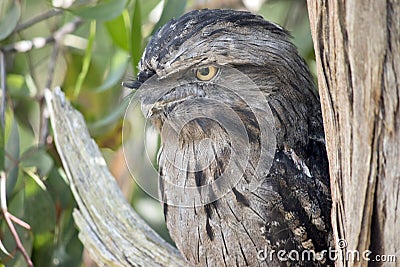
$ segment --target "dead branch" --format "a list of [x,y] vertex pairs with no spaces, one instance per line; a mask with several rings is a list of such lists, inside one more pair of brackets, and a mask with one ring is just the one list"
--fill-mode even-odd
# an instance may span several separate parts
[[66,173],[70,182],[70,186],[79,208],[74,211],[74,219],[80,230],[80,239],[95,261],[101,266],[186,266],[186,263],[178,251],[166,242],[139,217],[125,199],[114,178],[109,171],[97,145],[89,134],[82,115],[71,106],[59,88],[53,93],[46,89],[45,97],[49,110],[51,123],[54,133],[55,143]]

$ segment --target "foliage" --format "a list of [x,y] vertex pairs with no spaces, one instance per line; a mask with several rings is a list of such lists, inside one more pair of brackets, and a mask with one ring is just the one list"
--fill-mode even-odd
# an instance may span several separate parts
[[[8,212],[29,224],[29,231],[13,221],[22,244],[35,266],[81,266],[83,248],[78,238],[78,232],[74,225],[72,212],[76,205],[51,137],[43,96],[44,89],[60,86],[75,107],[84,115],[92,135],[103,151],[113,174],[124,183],[123,177],[129,177],[129,173],[121,174],[121,138],[122,120],[126,105],[123,98],[127,93],[120,84],[123,79],[134,78],[137,65],[148,37],[159,27],[172,18],[176,17],[193,8],[200,8],[200,1],[168,0],[81,0],[71,1],[65,0],[41,1],[3,0],[0,4],[0,49],[4,57],[5,75],[0,73],[1,88],[5,94],[1,94],[6,108],[0,112],[6,117],[0,136],[0,171],[5,171],[6,183],[6,196]],[[256,12],[290,29],[300,50],[312,67],[313,53],[305,1],[267,1]],[[168,238],[158,204],[153,199],[147,199],[142,191],[128,182],[132,197],[132,204],[164,237]],[[16,248],[16,241],[5,221],[3,209],[0,225],[0,266],[27,266],[26,260]],[[73,26],[73,31],[58,31],[66,25]],[[136,125],[130,125],[134,134]]]

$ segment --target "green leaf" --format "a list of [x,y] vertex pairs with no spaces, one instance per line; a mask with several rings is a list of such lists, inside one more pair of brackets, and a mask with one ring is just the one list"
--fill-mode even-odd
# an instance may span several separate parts
[[20,154],[20,143],[18,126],[13,113],[11,109],[8,109],[6,113],[6,118],[5,141],[6,139],[5,152],[6,155],[5,160],[5,168],[7,172],[7,196],[10,196],[13,190],[17,180],[18,176],[18,170],[19,170],[18,166]]
[[83,246],[82,245],[78,238],[78,232],[75,226],[72,216],[72,211],[62,213],[59,219],[59,223],[57,229],[57,233],[59,233],[57,242],[56,247],[53,254],[53,261],[55,260],[61,264],[57,265],[66,267],[71,266],[81,266],[81,262]]
[[7,2],[9,3],[7,4],[2,3],[1,5],[5,6],[9,5],[10,2],[12,6],[10,6],[1,12],[0,13],[0,40],[2,40],[6,38],[14,31],[15,27],[16,27],[21,15],[21,5],[20,1],[12,0]]
[[32,146],[37,146],[37,139],[35,136],[32,128],[29,128],[22,124],[22,123],[18,121],[18,129],[20,140],[20,154],[21,154],[30,149],[31,149]]
[[104,118],[92,124],[88,125],[90,130],[93,131],[95,131],[102,127],[104,127],[113,123],[120,119],[121,119],[124,114],[129,103],[129,101],[125,100],[112,112],[109,115]]
[[56,216],[55,205],[52,198],[47,190],[44,190],[40,187],[31,179],[25,179],[25,197],[26,197],[24,210],[26,215],[25,219],[27,223],[29,223],[34,234],[41,234],[54,231],[55,226],[56,222]]
[[110,72],[107,78],[102,84],[102,85],[95,89],[95,92],[101,92],[111,88],[119,82],[122,78],[125,73],[129,60],[127,53],[121,51],[117,51],[111,60]]
[[50,264],[53,263],[54,243],[54,233],[50,232],[44,232],[46,233],[35,234],[34,238],[33,249],[34,250],[33,257],[32,259],[35,264],[35,266],[49,266],[54,267],[58,265],[59,264]]
[[158,21],[153,30],[153,34],[159,28],[165,24],[173,18],[179,17],[180,16],[184,13],[186,4],[188,2],[185,0],[166,0],[165,3],[162,14],[159,21]]
[[47,189],[44,183],[41,178],[36,172],[36,167],[31,167],[33,168],[24,168],[23,170],[28,176],[32,178],[39,187],[43,190],[47,190]]
[[264,4],[263,4],[259,11],[259,14],[263,16],[266,19],[274,22],[285,27],[286,27],[285,22],[288,15],[288,13],[291,8],[293,9],[292,5],[293,1],[268,1]]
[[28,173],[29,173],[34,170],[37,172],[37,175],[42,178],[48,176],[49,173],[54,165],[53,158],[50,156],[48,154],[44,148],[40,148],[32,147],[32,148],[28,150],[21,156],[21,160],[20,167],[24,169]]
[[34,96],[30,93],[30,92],[25,82],[25,78],[23,75],[17,74],[7,74],[7,81],[6,79],[7,85],[7,91],[9,95],[13,98],[16,97],[20,98],[22,97],[26,98]]
[[83,18],[91,20],[106,21],[113,19],[119,16],[122,12],[126,6],[127,0],[109,0],[105,1],[101,1],[93,6],[76,8],[71,10],[73,13]]
[[49,172],[49,177],[46,181],[46,185],[47,189],[50,193],[53,198],[53,200],[61,210],[73,207],[74,200],[69,186],[64,179],[63,175],[63,170],[60,168],[53,167],[50,173]]
[[73,97],[76,98],[79,94],[89,69],[90,64],[93,50],[93,45],[96,33],[96,22],[94,19],[90,24],[90,30],[88,42],[87,47],[85,51],[85,55],[83,60],[81,72],[79,73],[76,84],[75,84]]
[[147,18],[150,13],[160,2],[160,0],[141,0],[141,8],[142,18]]
[[105,25],[107,29],[109,34],[116,45],[126,51],[129,51],[129,31],[130,27],[129,14],[127,9],[125,9],[120,16],[112,20],[105,22]]
[[[10,253],[5,247],[2,241],[0,239],[0,251],[4,253],[5,254],[7,255],[5,256],[9,256],[11,255]],[[0,266],[2,266],[1,264]]]
[[135,0],[134,12],[133,13],[131,31],[131,54],[134,74],[136,74],[138,70],[137,67],[142,54],[142,34],[141,27],[142,23],[141,14],[141,7],[140,0]]
[[54,232],[52,231],[39,234],[35,234],[33,261],[35,262],[35,266],[49,266],[49,262],[58,263],[50,266],[80,266],[80,263],[82,255],[82,246],[77,237],[78,232],[74,224],[72,216],[72,211],[76,205],[69,187],[62,176],[62,168],[53,168],[49,175],[49,177],[46,181],[46,186],[57,208],[57,219]]

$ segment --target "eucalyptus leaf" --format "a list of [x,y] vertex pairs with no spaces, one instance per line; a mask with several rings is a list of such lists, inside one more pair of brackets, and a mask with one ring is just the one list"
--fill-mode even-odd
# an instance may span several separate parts
[[143,18],[147,18],[150,13],[160,2],[160,0],[141,0],[141,10],[142,16]]
[[139,0],[135,0],[135,3],[134,10],[132,18],[131,35],[131,51],[132,63],[134,74],[136,74],[138,70],[137,66],[142,54],[142,33],[141,28],[142,24],[141,7],[141,1]]
[[14,30],[21,16],[21,1],[9,0],[7,4],[2,3],[3,6],[12,5],[7,8],[7,10],[3,10],[0,15],[0,40],[2,40],[8,37]]
[[82,250],[83,246],[78,237],[78,233],[72,216],[72,212],[68,211],[61,214],[59,221],[59,225],[63,227],[58,230],[60,237],[56,245],[53,255],[53,261],[59,262],[59,266],[67,267],[72,266],[81,266]]
[[48,154],[44,148],[40,148],[32,147],[32,148],[26,151],[21,157],[20,167],[31,170],[32,167],[36,168],[36,171],[38,175],[42,178],[48,175],[52,168],[54,164],[53,158]]
[[26,196],[25,204],[26,222],[30,224],[32,230],[35,235],[54,231],[55,226],[56,222],[56,214],[54,201],[47,190],[44,190],[40,187],[31,179],[25,179],[25,198]]
[[109,75],[108,75],[106,80],[104,81],[102,85],[95,89],[95,92],[101,92],[111,88],[117,84],[122,78],[125,73],[129,60],[128,54],[122,51],[117,51],[111,60],[111,63]]
[[62,169],[54,167],[53,167],[50,173],[49,172],[49,177],[46,181],[46,186],[48,190],[53,198],[53,200],[59,208],[60,209],[65,209],[73,207],[75,202],[68,184],[66,182],[62,176],[63,176],[62,171]]
[[49,264],[54,262],[53,259],[53,255],[55,247],[55,243],[54,241],[55,237],[53,232],[47,232],[35,234],[34,238],[35,236],[33,247],[34,251],[32,260],[35,264],[35,266],[47,266],[51,267],[60,266],[57,264]]
[[93,20],[103,21],[107,21],[115,18],[119,16],[122,12],[126,6],[127,0],[109,0],[105,1],[100,1],[96,5],[87,7],[82,7],[71,10],[74,14],[83,18]]
[[107,116],[100,120],[95,122],[95,123],[89,125],[89,129],[92,130],[96,130],[102,127],[104,127],[113,123],[122,118],[124,114],[129,103],[129,101],[127,100],[125,100],[112,112]]
[[115,44],[119,47],[126,51],[129,51],[129,31],[130,27],[129,14],[127,9],[125,9],[121,14],[121,15],[114,19],[106,22],[105,21],[105,25],[110,36]]
[[176,18],[180,16],[184,13],[187,1],[185,0],[166,0],[162,14],[159,20],[155,26],[153,30],[153,34],[159,28],[165,24],[170,20],[173,18]]
[[79,74],[75,85],[74,92],[74,98],[76,98],[79,94],[82,87],[84,81],[87,75],[91,61],[93,49],[93,45],[96,34],[96,21],[92,20],[90,24],[90,28],[88,42],[85,52],[85,55],[83,59],[82,68]]
[[7,196],[10,196],[13,191],[15,185],[17,181],[18,175],[18,170],[19,170],[18,166],[20,154],[20,145],[19,132],[17,122],[11,110],[12,109],[8,109],[6,115],[6,123],[5,136],[6,142],[5,149],[6,153],[5,162],[5,168],[7,171]]
[[25,78],[23,75],[17,74],[7,74],[7,81],[6,79],[7,85],[7,90],[8,94],[12,97],[25,98],[32,97],[32,96],[25,82]]
[[5,247],[2,241],[0,239],[0,251],[7,255],[7,256],[11,256],[10,252],[8,252],[8,251]]

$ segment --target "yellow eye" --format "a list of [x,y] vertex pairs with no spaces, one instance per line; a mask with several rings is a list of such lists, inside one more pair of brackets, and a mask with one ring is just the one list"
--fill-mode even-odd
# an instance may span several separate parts
[[217,68],[213,66],[209,66],[201,68],[196,71],[196,76],[199,80],[204,81],[208,81],[212,79],[217,73]]

